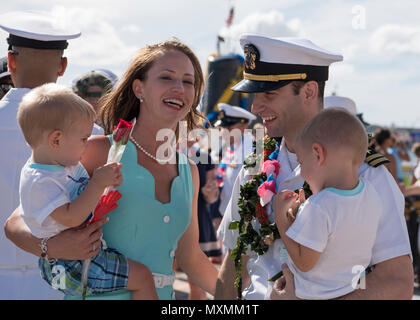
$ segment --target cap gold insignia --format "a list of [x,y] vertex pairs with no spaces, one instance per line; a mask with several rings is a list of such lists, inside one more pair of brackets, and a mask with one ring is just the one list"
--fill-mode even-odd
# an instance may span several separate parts
[[255,63],[258,59],[259,61],[259,52],[257,48],[254,45],[250,44],[246,44],[244,48],[245,64],[245,66],[247,69],[254,70],[256,67]]

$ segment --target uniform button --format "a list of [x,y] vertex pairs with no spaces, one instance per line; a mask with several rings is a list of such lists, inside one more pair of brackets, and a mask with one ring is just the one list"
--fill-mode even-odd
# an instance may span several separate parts
[[170,217],[169,216],[165,216],[163,219],[164,222],[167,223],[170,221]]
[[171,258],[175,257],[175,250],[171,250],[170,252],[170,256]]

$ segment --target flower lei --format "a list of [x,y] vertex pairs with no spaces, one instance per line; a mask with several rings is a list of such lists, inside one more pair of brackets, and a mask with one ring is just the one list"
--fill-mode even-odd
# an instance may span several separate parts
[[[235,288],[237,288],[238,300],[242,299],[242,256],[246,254],[246,250],[248,246],[259,255],[266,253],[275,240],[280,239],[280,235],[275,223],[270,223],[268,218],[266,204],[270,203],[273,196],[277,193],[276,186],[276,178],[280,169],[280,165],[277,159],[279,151],[279,146],[275,139],[267,136],[263,140],[264,147],[263,162],[260,173],[254,176],[245,184],[240,187],[240,196],[238,202],[240,221],[232,221],[228,228],[232,230],[239,229],[239,234],[236,248],[232,250],[231,257],[234,261],[236,271]],[[244,162],[244,168],[254,167],[261,162],[261,156],[257,158],[255,150],[251,155],[246,158]],[[254,229],[251,222],[257,219],[260,224],[259,233]],[[307,198],[311,193],[308,184],[306,182],[303,187]],[[254,151],[257,145],[254,141]]]

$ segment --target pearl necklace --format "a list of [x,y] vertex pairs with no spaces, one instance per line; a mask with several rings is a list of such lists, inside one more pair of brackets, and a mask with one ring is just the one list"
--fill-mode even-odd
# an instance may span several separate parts
[[169,162],[169,160],[163,160],[159,159],[151,154],[142,147],[134,138],[130,133],[130,139],[135,145],[138,148],[149,157],[153,159],[157,162],[161,164]]

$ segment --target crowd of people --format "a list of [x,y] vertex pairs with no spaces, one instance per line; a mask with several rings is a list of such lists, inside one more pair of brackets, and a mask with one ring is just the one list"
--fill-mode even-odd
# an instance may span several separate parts
[[[83,299],[85,290],[86,299],[174,299],[174,270],[182,270],[188,277],[191,299],[207,299],[206,292],[218,299],[412,299],[414,279],[413,263],[417,272],[417,215],[414,209],[416,232],[404,214],[407,200],[420,195],[420,163],[410,181],[405,180],[400,162],[410,160],[406,146],[389,129],[380,129],[368,140],[367,125],[351,99],[337,96],[323,97],[330,64],[344,60],[341,55],[326,50],[305,39],[276,38],[244,34],[240,40],[245,59],[243,79],[231,90],[254,94],[251,112],[241,107],[222,103],[217,105],[218,117],[211,121],[198,111],[204,88],[204,76],[198,59],[190,47],[175,39],[148,45],[138,52],[121,78],[106,69],[90,70],[73,81],[71,89],[55,83],[71,62],[64,55],[69,40],[81,36],[79,32],[55,29],[61,26],[40,24],[37,14],[25,12],[0,21],[0,27],[9,33],[7,57],[1,60],[0,87],[5,95],[0,101],[0,143],[7,154],[0,159],[1,221],[5,231],[0,238],[0,299]],[[119,141],[114,134],[121,119],[130,123],[121,160],[109,163],[108,156]],[[91,221],[98,211],[98,202],[109,187],[117,189],[122,197],[107,205],[107,216]],[[163,130],[172,132],[165,141],[157,138]],[[420,146],[414,143],[412,151],[420,160]]]

